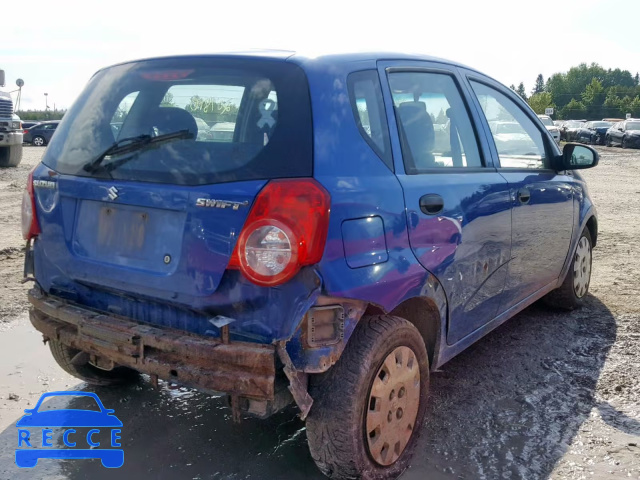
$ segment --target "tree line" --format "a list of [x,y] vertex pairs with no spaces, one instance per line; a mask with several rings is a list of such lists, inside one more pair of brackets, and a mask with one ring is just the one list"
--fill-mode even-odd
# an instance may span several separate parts
[[16,111],[15,114],[19,116],[22,121],[39,121],[54,120],[58,120],[62,119],[67,110],[48,110],[36,110]]
[[517,87],[511,85],[512,89],[525,99],[536,113],[544,114],[546,108],[554,108],[554,119],[578,119],[599,120],[603,118],[624,118],[628,112],[635,118],[640,116],[640,74],[633,75],[628,70],[612,69],[606,70],[595,62],[590,65],[583,63],[565,73],[555,73],[545,82],[542,73],[537,76],[534,87],[528,96],[522,81]]

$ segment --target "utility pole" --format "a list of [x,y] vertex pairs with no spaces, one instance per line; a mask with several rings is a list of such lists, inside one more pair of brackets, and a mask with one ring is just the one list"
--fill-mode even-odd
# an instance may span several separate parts
[[45,116],[47,120],[49,119],[48,106],[48,93],[44,93],[45,99]]

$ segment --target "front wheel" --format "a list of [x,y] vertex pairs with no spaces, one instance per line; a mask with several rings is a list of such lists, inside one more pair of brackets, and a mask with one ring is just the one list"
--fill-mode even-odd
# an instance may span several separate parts
[[310,377],[310,392],[314,401],[306,426],[308,441],[312,457],[321,471],[330,478],[337,479],[357,478],[378,479],[389,479],[398,477],[407,467],[424,419],[429,381],[429,363],[425,345],[419,331],[408,320],[391,316],[374,316],[362,318],[339,361],[328,372]]
[[612,145],[610,136],[606,136],[605,139],[605,144],[607,147],[611,147]]
[[0,147],[0,167],[4,168],[9,167],[16,167],[20,162],[22,158],[22,151],[23,153],[22,145],[14,145],[9,147]]
[[627,147],[627,143],[626,138],[623,137],[621,144],[621,147],[624,149],[628,148]]
[[585,228],[578,242],[569,270],[562,285],[548,294],[545,298],[545,302],[552,307],[567,310],[571,310],[581,307],[588,292],[590,284],[592,265],[592,240],[588,229]]

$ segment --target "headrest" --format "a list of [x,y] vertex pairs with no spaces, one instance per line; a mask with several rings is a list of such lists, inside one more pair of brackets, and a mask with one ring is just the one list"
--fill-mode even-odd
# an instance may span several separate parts
[[426,109],[426,103],[419,101],[401,103],[398,107],[399,116],[408,145],[409,146],[415,167],[419,169],[432,167],[434,164],[434,159],[431,152],[435,144],[435,134],[432,120]]
[[198,133],[198,128],[194,117],[184,109],[176,107],[159,107],[150,114],[151,124],[152,127],[156,127],[159,135],[176,132],[176,131],[187,130],[196,137]]

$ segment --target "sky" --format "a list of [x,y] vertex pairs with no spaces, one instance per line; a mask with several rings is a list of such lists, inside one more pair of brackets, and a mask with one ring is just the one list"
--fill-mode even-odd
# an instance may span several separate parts
[[640,43],[636,34],[640,8],[639,0],[473,0],[430,0],[394,2],[331,0],[315,1],[190,0],[181,2],[162,0],[151,2],[111,0],[107,1],[35,0],[24,2],[5,0],[0,10],[4,19],[0,41],[0,69],[5,69],[7,84],[3,91],[14,90],[17,77],[24,80],[21,109],[44,109],[46,92],[49,107],[69,108],[94,72],[105,66],[127,60],[157,56],[266,48],[293,50],[312,54],[349,51],[395,51],[426,54],[454,60],[480,70],[507,85],[524,82],[528,92],[533,88],[536,76],[541,72],[545,78],[583,62],[595,62],[606,68],[628,69],[634,74],[640,70]]

